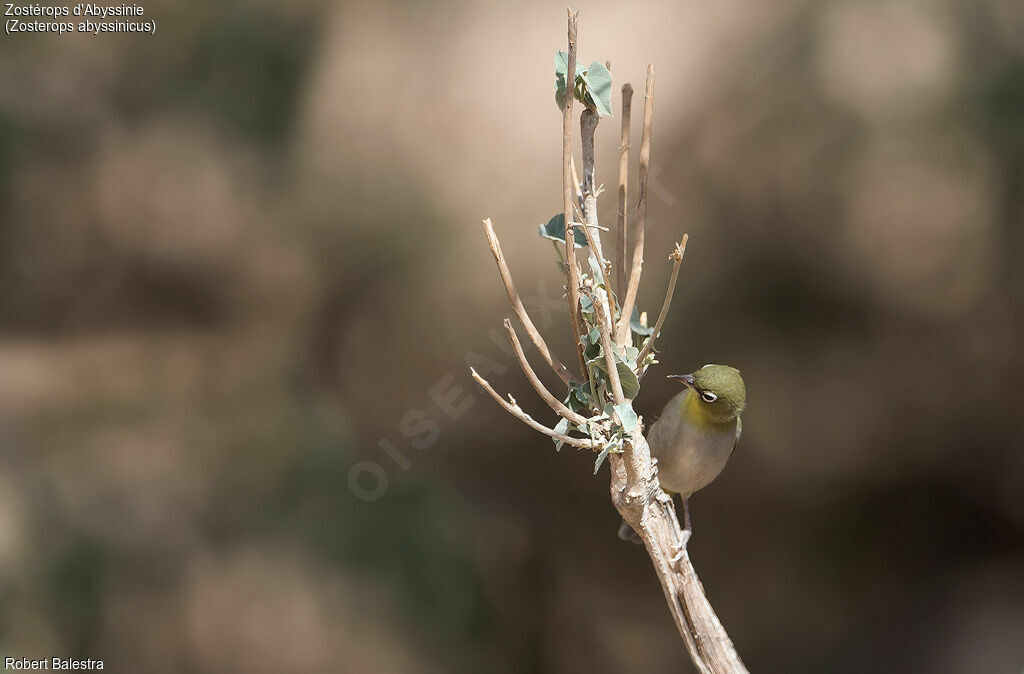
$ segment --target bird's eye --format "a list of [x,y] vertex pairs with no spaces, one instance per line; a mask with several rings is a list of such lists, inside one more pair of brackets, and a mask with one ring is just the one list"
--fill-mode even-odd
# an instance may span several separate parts
[[718,396],[710,391],[701,391],[701,397],[705,402],[712,403],[718,400]]

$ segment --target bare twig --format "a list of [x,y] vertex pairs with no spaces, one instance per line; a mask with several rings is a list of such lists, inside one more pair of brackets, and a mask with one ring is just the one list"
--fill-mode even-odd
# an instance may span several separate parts
[[548,348],[545,341],[530,318],[524,306],[516,289],[491,221],[489,218],[483,221],[486,235],[510,301],[514,310],[531,340],[555,372],[567,385],[571,379],[570,374],[557,357]]
[[579,208],[582,209],[583,199],[583,193],[575,164],[574,157],[570,154],[570,167],[572,179]]
[[574,438],[558,432],[537,422],[519,407],[514,398],[510,401],[503,398],[493,389],[489,383],[472,368],[470,368],[471,374],[475,381],[491,395],[504,409],[524,423],[537,431],[571,446],[593,450],[600,449],[601,444],[590,440]]
[[576,69],[577,31],[578,12],[568,11],[568,46],[566,90],[564,98],[562,145],[563,160],[562,164],[563,208],[565,227],[565,240],[567,264],[567,291],[571,326],[582,376],[585,381],[588,377],[581,339],[582,332],[579,313],[579,278],[576,257],[574,229],[572,225],[573,188],[571,140],[572,118]]
[[[600,115],[594,110],[584,107],[580,117],[583,170],[582,189],[584,197],[584,211],[588,224],[596,224],[596,196],[595,157],[595,137],[596,129],[600,121]],[[588,213],[588,207],[592,211]]]
[[636,219],[636,231],[631,272],[628,286],[625,297],[622,302],[622,310],[616,332],[617,342],[624,346],[629,330],[629,324],[638,289],[642,271],[646,221],[647,186],[650,157],[650,146],[653,115],[654,81],[654,65],[649,63],[646,78],[644,119],[640,154],[639,189],[639,200]]
[[[589,225],[583,225],[581,228],[588,242],[588,244],[598,260],[601,276],[601,282],[606,288],[610,287],[606,269],[606,261],[602,255],[599,240],[591,231],[593,229],[599,229],[599,227],[593,227]],[[611,301],[610,298],[607,307],[611,312]]]
[[520,366],[528,380],[540,396],[556,413],[577,425],[585,425],[587,421],[586,417],[574,412],[547,390],[528,362],[517,335],[510,321],[505,318],[503,324]]
[[[629,143],[630,135],[631,105],[633,90],[631,83],[627,83],[622,86],[622,103],[619,157],[618,197],[618,223],[615,256],[613,261],[615,281],[615,292],[621,301],[626,289],[627,209],[628,191],[627,187],[628,179]],[[627,331],[627,337],[631,334]]]
[[684,234],[682,240],[677,244],[669,257],[674,263],[662,307],[652,333],[646,341],[637,358],[638,365],[641,369],[638,373],[638,378],[643,376],[647,369],[643,364],[645,358],[653,349],[654,342],[659,336],[670,307],[679,272],[684,255],[689,235]]

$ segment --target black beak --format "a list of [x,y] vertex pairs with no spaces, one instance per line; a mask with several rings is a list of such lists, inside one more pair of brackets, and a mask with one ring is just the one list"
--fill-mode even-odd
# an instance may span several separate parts
[[681,382],[688,387],[695,390],[694,382],[694,378],[692,374],[684,374],[682,375],[668,375],[668,379],[674,379]]

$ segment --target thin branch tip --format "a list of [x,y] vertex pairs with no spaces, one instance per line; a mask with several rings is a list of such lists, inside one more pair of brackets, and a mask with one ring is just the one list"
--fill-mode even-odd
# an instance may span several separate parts
[[648,66],[645,87],[645,99],[643,125],[640,153],[640,163],[638,187],[639,193],[635,229],[635,240],[632,265],[622,311],[616,331],[616,341],[623,346],[630,337],[629,321],[636,299],[642,271],[647,213],[647,201],[650,155],[650,149],[653,120],[654,84],[654,66],[651,62]]
[[486,380],[470,367],[472,377],[490,396],[510,414],[531,428],[556,440],[577,448],[594,450],[600,448],[599,444],[589,440],[574,438],[556,431],[536,421],[520,408],[514,397],[509,392],[507,401],[501,397]]
[[542,336],[529,316],[516,288],[496,234],[491,219],[487,218],[483,222],[486,236],[510,302],[516,314],[531,340],[549,365],[564,383],[568,384],[572,380],[569,372],[553,352],[551,352]]
[[555,397],[542,383],[529,363],[527,359],[517,334],[510,320],[506,318],[503,323],[506,333],[520,367],[529,382],[537,393],[548,405],[554,411],[561,416],[578,425],[584,425],[587,421],[585,417],[571,410],[562,402]]
[[[573,219],[574,189],[579,183],[575,175],[572,151],[572,115],[574,96],[569,88],[574,86],[576,73],[577,27],[578,13],[568,7],[568,37],[566,82],[567,90],[564,98],[562,126],[562,180],[563,214],[565,225],[565,235],[567,290],[571,328],[582,380],[586,380],[588,376],[585,357],[581,341],[582,331],[579,309],[579,275],[576,257],[574,229],[571,224]],[[582,197],[582,190],[577,193]]]
[[665,297],[658,318],[651,334],[645,342],[637,358],[637,363],[642,369],[638,374],[638,378],[645,374],[648,366],[642,365],[648,354],[655,351],[654,344],[660,333],[669,312],[679,272],[683,259],[688,238],[688,234],[684,234],[680,242],[675,244],[673,250],[668,259],[673,262],[672,270]]
[[688,240],[688,234],[684,234],[680,242],[675,244],[672,252],[669,256],[669,260],[675,260],[682,261],[685,254],[686,247]]
[[[628,82],[622,85],[620,136],[618,176],[617,212],[617,233],[615,245],[614,273],[615,281],[614,289],[620,300],[624,298],[624,294],[626,290],[627,268],[626,256],[627,252],[627,240],[628,218],[626,203],[628,199],[628,178],[630,142],[632,86]],[[627,337],[631,339],[631,334],[627,332]]]

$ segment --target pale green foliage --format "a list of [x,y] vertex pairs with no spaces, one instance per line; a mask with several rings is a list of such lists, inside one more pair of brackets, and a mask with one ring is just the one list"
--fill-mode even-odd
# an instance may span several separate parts
[[[597,315],[598,308],[589,294],[582,293],[579,308],[584,330],[580,340],[587,369],[588,380],[585,384],[571,383],[564,403],[573,411],[588,417],[586,425],[577,426],[562,418],[554,428],[557,433],[588,438],[600,444],[601,448],[595,460],[595,474],[609,453],[621,453],[626,436],[638,429],[641,420],[633,409],[631,402],[639,392],[638,372],[643,363],[638,363],[639,349],[633,345],[622,349],[613,344],[613,358],[626,402],[614,405]],[[581,285],[593,292],[600,288],[608,292],[612,300],[613,322],[618,320],[619,305],[610,289],[604,288],[599,261],[592,252],[588,257],[588,271],[581,272]],[[539,228],[540,236],[564,244],[565,231],[563,214],[558,214]],[[635,310],[629,326],[640,337],[648,336],[653,332],[640,317],[639,311]],[[578,249],[586,245],[586,239],[576,230],[575,239]],[[560,449],[564,442],[555,440],[556,449]],[[559,260],[559,268],[564,270],[564,260]],[[654,359],[652,354],[647,357],[648,363]],[[562,251],[555,245],[560,257]]]
[[[579,101],[602,116],[612,116],[611,101],[611,94],[612,82],[611,74],[603,64],[595,61],[584,67],[578,62],[574,86],[574,96]],[[558,107],[561,111],[564,106],[568,65],[568,54],[564,51],[558,51],[554,58],[555,68],[556,84],[555,99]]]
[[[545,224],[539,225],[539,234],[543,237],[555,241],[564,243],[566,235],[564,213],[559,213],[554,216]],[[587,245],[587,241],[585,235],[578,229],[574,229],[573,233],[575,243],[577,248],[583,247]]]

